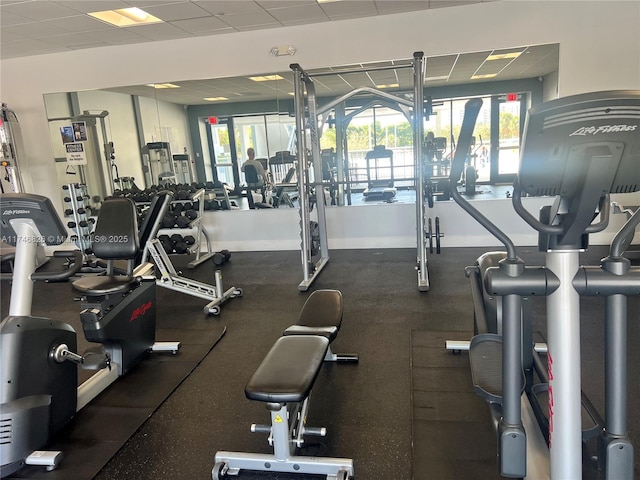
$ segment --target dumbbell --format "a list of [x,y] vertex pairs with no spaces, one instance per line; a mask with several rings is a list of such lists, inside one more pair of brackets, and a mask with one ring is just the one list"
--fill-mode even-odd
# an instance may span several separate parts
[[195,220],[198,216],[198,212],[194,209],[188,209],[183,212],[183,215],[189,219],[190,221]]
[[231,253],[227,250],[223,250],[219,252],[216,252],[213,256],[213,261],[216,266],[218,266],[222,265],[228,261],[229,261],[231,257]]
[[195,244],[195,237],[192,236],[192,235],[188,235],[183,237],[183,241],[188,245],[192,245]]
[[189,250],[189,246],[184,242],[177,242],[174,246],[175,253],[182,254],[190,253]]
[[163,218],[162,223],[162,227],[165,228],[173,228],[176,223],[177,217],[171,213],[167,213]]
[[167,235],[160,235],[158,238],[163,248],[167,254],[171,254],[172,253],[174,249],[174,245],[169,236]]
[[171,210],[174,214],[178,215],[182,213],[184,210],[185,209],[183,204],[181,203],[176,203],[171,206]]
[[185,242],[183,237],[179,234],[174,234],[169,238],[173,244],[174,251],[179,254],[189,253],[189,248],[187,243]]
[[180,216],[176,218],[176,224],[178,228],[188,228],[190,224],[191,220],[188,218],[184,216]]

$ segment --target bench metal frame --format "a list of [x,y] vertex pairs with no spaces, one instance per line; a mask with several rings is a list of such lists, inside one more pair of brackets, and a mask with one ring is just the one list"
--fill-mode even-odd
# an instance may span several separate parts
[[300,473],[326,475],[328,480],[339,479],[345,480],[354,474],[352,459],[295,455],[295,450],[304,444],[303,435],[311,435],[326,436],[326,429],[322,427],[305,427],[310,395],[305,400],[301,403],[282,404],[278,403],[268,403],[266,408],[270,411],[271,425],[251,425],[251,432],[269,433],[268,443],[273,447],[273,454],[220,451],[215,454],[215,463],[212,473],[212,480],[219,480],[222,475],[238,475],[240,470],[267,471],[290,473]]

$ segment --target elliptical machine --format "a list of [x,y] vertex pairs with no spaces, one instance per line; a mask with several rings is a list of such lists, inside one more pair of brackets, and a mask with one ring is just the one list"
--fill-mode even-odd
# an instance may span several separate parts
[[[626,411],[627,295],[640,295],[640,268],[634,267],[622,255],[629,245],[640,222],[640,212],[634,213],[613,239],[609,256],[602,260],[600,267],[579,267],[579,252],[588,249],[588,234],[605,230],[609,221],[609,193],[632,193],[640,189],[640,91],[620,91],[575,95],[536,106],[529,111],[522,145],[520,167],[514,186],[513,205],[520,217],[539,232],[539,248],[546,253],[546,267],[529,267],[517,256],[515,246],[509,237],[470,204],[453,186],[461,176],[473,129],[482,101],[477,98],[468,102],[450,178],[454,200],[503,244],[507,251],[482,256],[476,267],[466,268],[472,282],[477,334],[468,345],[474,388],[488,403],[497,428],[499,472],[504,477],[562,480],[583,478],[583,467],[597,471],[600,478],[610,480],[633,480],[634,452],[627,434]],[[580,296],[605,296],[605,378],[606,412],[603,420],[580,391]],[[534,348],[531,336],[530,315],[523,298],[538,296],[547,296],[547,345]],[[541,209],[538,219],[522,205],[524,195],[556,197],[554,203]],[[462,350],[460,343],[448,342],[447,349]],[[546,352],[546,365],[537,352]],[[494,305],[487,299],[498,299]]]
[[[77,355],[77,336],[71,325],[61,321],[31,316],[31,308],[34,280],[62,280],[76,273],[83,264],[80,251],[56,252],[55,256],[74,256],[73,268],[61,274],[34,273],[37,244],[60,245],[67,239],[67,231],[49,199],[43,196],[28,194],[4,194],[0,197],[1,209],[1,236],[16,247],[10,314],[0,324],[0,376],[4,385],[0,391],[0,427],[4,436],[0,445],[0,477],[12,474],[25,465],[41,465],[52,471],[60,462],[63,453],[37,451],[46,446],[54,435],[71,420],[78,411],[121,375],[130,370],[152,350],[177,352],[180,344],[173,342],[155,344],[155,277],[140,278],[129,275],[113,275],[113,260],[126,258],[133,260],[139,252],[137,222],[135,204],[129,199],[108,200],[103,203],[93,236],[94,252],[109,262],[109,275],[87,276],[75,281],[73,287],[83,295],[82,324],[87,340],[103,344]],[[78,365],[83,369],[99,371],[78,387]]]

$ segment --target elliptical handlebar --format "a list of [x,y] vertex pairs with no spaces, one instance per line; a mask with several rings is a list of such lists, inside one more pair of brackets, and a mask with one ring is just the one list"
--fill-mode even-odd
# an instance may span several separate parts
[[488,219],[460,194],[457,189],[457,184],[462,175],[464,169],[465,159],[471,147],[473,133],[478,115],[483,103],[482,99],[478,98],[474,98],[467,101],[465,105],[465,111],[460,133],[452,162],[449,179],[450,183],[450,191],[453,199],[460,206],[504,245],[507,251],[507,258],[514,261],[517,257],[515,247],[510,238]]
[[471,146],[473,133],[478,115],[483,103],[482,99],[475,98],[468,101],[465,105],[465,111],[463,121],[450,171],[450,181],[454,182],[452,186],[456,184],[461,178],[464,168],[464,164],[467,153]]

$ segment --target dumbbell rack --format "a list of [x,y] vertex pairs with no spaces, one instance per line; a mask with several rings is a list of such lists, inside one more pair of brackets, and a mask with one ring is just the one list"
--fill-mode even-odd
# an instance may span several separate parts
[[89,214],[90,208],[85,202],[89,197],[86,184],[69,183],[62,186],[62,189],[69,194],[64,197],[66,217],[71,219],[66,225],[75,233],[71,238],[82,253],[84,266],[92,263],[92,245],[90,236],[94,220]]
[[[160,229],[157,235],[170,232],[174,233],[187,231],[191,233],[195,231],[195,243],[190,247],[186,253],[195,254],[195,258],[186,265],[190,268],[193,268],[208,260],[215,255],[211,248],[211,243],[208,233],[204,227],[202,221],[204,211],[205,189],[198,189],[189,199],[175,199],[170,202],[173,204],[190,202],[193,203],[198,202],[198,216],[189,223],[188,227],[182,228]],[[203,238],[206,245],[206,250],[202,249]]]

